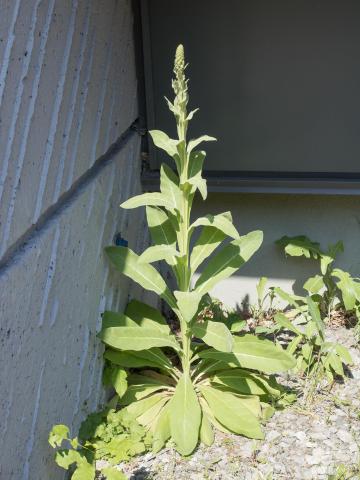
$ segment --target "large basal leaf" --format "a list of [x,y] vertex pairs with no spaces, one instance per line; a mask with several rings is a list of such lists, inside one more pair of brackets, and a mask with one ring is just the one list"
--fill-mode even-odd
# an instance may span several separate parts
[[160,171],[160,189],[163,196],[167,198],[172,205],[172,208],[180,211],[182,198],[182,193],[179,187],[179,180],[176,174],[166,164],[162,164]]
[[350,310],[354,309],[357,302],[360,302],[360,282],[356,279],[352,278],[348,272],[343,271],[340,269],[334,269],[332,273],[333,276],[339,279],[337,285],[341,292],[344,304],[346,310]]
[[209,419],[205,412],[203,410],[202,415],[200,430],[200,440],[203,444],[207,446],[211,446],[213,444],[214,440],[214,432]]
[[152,348],[152,349],[141,351],[119,351],[108,349],[107,348],[104,354],[104,358],[110,361],[116,365],[128,368],[132,368],[153,367],[168,370],[172,369],[172,364],[162,351],[158,348]]
[[171,434],[172,438],[177,446],[177,450],[183,455],[189,455],[195,448],[198,442],[201,417],[201,411],[197,396],[194,389],[189,375],[183,374],[177,385],[174,395],[169,405],[169,410]]
[[177,140],[171,139],[170,139],[166,133],[159,130],[153,130],[149,131],[149,135],[150,134],[155,145],[159,148],[165,151],[169,156],[174,157],[175,154],[177,154]]
[[140,417],[140,416],[160,402],[164,401],[165,395],[162,391],[161,393],[156,393],[150,396],[140,400],[132,403],[126,407],[126,411],[127,411],[136,418]]
[[165,405],[169,402],[169,398],[168,396],[164,396],[160,401],[147,410],[143,412],[143,414],[138,417],[137,420],[139,424],[145,427],[151,431],[153,431],[155,426],[155,422]]
[[146,350],[155,347],[170,347],[179,350],[179,345],[175,338],[154,328],[142,327],[141,328],[137,327],[112,327],[104,329],[99,333],[99,338],[107,345],[113,348],[121,350],[128,350],[137,351]]
[[224,352],[231,352],[234,344],[234,340],[231,333],[224,323],[211,321],[205,321],[201,323],[195,323],[192,328],[192,331],[195,336],[201,339],[208,345],[214,348],[219,351]]
[[220,244],[227,236],[221,231],[214,227],[204,227],[201,232],[201,233],[192,250],[190,258],[190,265],[192,273],[194,273],[203,261],[209,258],[212,253]]
[[254,413],[254,409],[253,402],[247,399],[241,398],[230,393],[221,391],[211,387],[203,386],[200,388],[201,392],[209,405],[216,419],[228,429],[235,433],[244,435],[250,438],[263,439],[264,435],[261,429],[259,421],[257,417]]
[[163,332],[168,334],[170,333],[170,329],[165,319],[161,313],[155,308],[138,300],[132,299],[128,304],[125,310],[126,315],[132,319],[138,325],[142,327],[153,328],[159,329]]
[[172,308],[177,306],[174,298],[161,275],[152,265],[143,263],[139,261],[139,256],[130,249],[126,247],[117,247],[111,246],[104,249],[113,263],[119,271],[141,285],[144,289],[152,291],[156,293],[164,299]]
[[281,393],[280,387],[276,388],[273,382],[268,381],[265,377],[242,369],[233,368],[225,371],[220,371],[213,376],[211,380],[212,382],[234,390],[236,392],[247,395],[263,395],[270,394],[278,397]]
[[160,451],[165,445],[165,444],[171,435],[169,414],[168,407],[169,403],[163,407],[163,408],[156,422],[153,435],[153,452],[156,453]]
[[125,326],[130,327],[136,327],[137,323],[126,315],[122,313],[107,311],[105,311],[102,316],[102,327],[103,329],[111,327],[121,327]]
[[263,233],[260,231],[254,231],[233,241],[222,249],[214,258],[212,258],[201,274],[195,285],[196,291],[202,294],[209,292],[218,282],[230,276],[238,270],[244,263],[250,259],[253,254],[257,251],[261,244],[263,239]]
[[199,353],[200,358],[209,358],[221,361],[231,366],[253,369],[269,374],[289,370],[295,366],[295,361],[292,356],[287,353],[279,347],[275,346],[272,342],[258,338],[254,335],[249,334],[241,337],[234,337],[234,345],[232,353],[221,352],[210,349]]
[[126,405],[139,400],[151,394],[161,390],[166,390],[170,386],[169,382],[165,383],[159,379],[148,376],[135,374],[128,375],[128,387],[125,393],[121,399],[121,404]]
[[174,291],[174,294],[177,300],[178,307],[180,311],[182,317],[186,322],[190,322],[193,318],[197,312],[202,295],[199,295],[197,291],[186,292],[178,291]]
[[170,219],[168,214],[163,210],[161,208],[149,206],[146,209],[147,220],[152,240],[155,245],[166,245],[175,246],[176,240],[176,232]]
[[209,226],[214,227],[221,231],[226,235],[234,239],[239,238],[239,234],[232,222],[231,217],[231,212],[224,212],[224,213],[213,215],[210,214],[203,217],[198,218],[190,227],[190,232],[194,229],[199,226]]
[[130,209],[137,208],[143,206],[153,206],[164,207],[170,209],[170,210],[174,208],[174,206],[171,200],[160,192],[149,192],[151,193],[146,193],[135,196],[122,203],[120,206],[125,209]]

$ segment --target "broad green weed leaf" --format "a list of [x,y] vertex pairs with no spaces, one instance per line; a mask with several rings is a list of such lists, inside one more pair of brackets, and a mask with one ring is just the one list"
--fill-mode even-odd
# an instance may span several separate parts
[[155,145],[159,148],[165,151],[169,156],[174,157],[174,156],[177,152],[177,147],[176,149],[177,142],[176,140],[170,139],[166,133],[159,130],[153,130],[149,131],[149,135],[150,134]]
[[160,189],[162,194],[169,202],[173,206],[170,208],[179,210],[181,209],[182,193],[178,185],[179,180],[176,174],[166,164],[162,164],[160,171]]
[[219,253],[212,258],[201,274],[195,285],[195,290],[202,295],[208,292],[220,281],[230,276],[238,270],[258,249],[262,243],[263,235],[261,231],[254,231],[233,241],[222,249]]
[[219,351],[226,352],[231,352],[234,344],[234,340],[231,333],[224,323],[211,321],[207,321],[200,323],[195,323],[192,328],[192,330],[195,336],[201,339],[208,345],[214,348]]
[[284,236],[280,239],[276,241],[276,244],[282,246],[287,254],[291,256],[304,256],[307,258],[312,258],[317,259],[321,257],[322,253],[320,249],[320,244],[312,241],[307,237],[303,235],[292,237]]
[[318,305],[310,298],[312,297],[307,297],[307,303],[309,308],[309,312],[311,316],[312,319],[316,325],[320,336],[321,336],[322,340],[324,340],[324,332],[325,328],[324,323],[321,317]]
[[263,439],[264,435],[261,429],[259,421],[257,417],[254,413],[253,407],[250,402],[245,399],[236,396],[228,392],[224,392],[211,387],[202,386],[200,389],[215,416],[217,420],[227,428],[235,433],[244,435],[250,438]]
[[105,311],[102,316],[102,328],[117,327],[125,326],[130,327],[134,327],[138,326],[136,322],[124,314],[122,313],[115,312],[109,311]]
[[172,366],[169,360],[159,348],[152,348],[145,351],[119,351],[108,349],[104,352],[104,358],[110,361],[116,365],[122,366],[128,368],[135,368],[150,367],[171,369]]
[[159,192],[149,192],[151,193],[146,193],[135,196],[124,202],[120,206],[125,209],[130,209],[137,208],[143,206],[153,206],[164,207],[170,210],[174,208],[174,204],[172,202],[168,197],[163,194]]
[[241,337],[234,337],[234,347],[231,353],[220,352],[211,349],[200,352],[199,355],[201,358],[218,360],[231,366],[237,367],[248,368],[270,374],[287,370],[293,368],[295,364],[293,357],[281,349],[277,347],[270,341],[261,339],[253,335],[248,334]]
[[309,292],[309,294],[315,294],[319,292],[325,285],[322,276],[318,275],[313,276],[315,277],[311,277],[304,283],[303,288]]
[[197,312],[202,295],[195,291],[187,292],[178,291],[174,291],[174,294],[177,300],[178,307],[183,318],[186,322],[190,322],[193,318]]
[[199,226],[205,226],[214,227],[221,231],[226,235],[234,239],[239,238],[239,234],[233,224],[231,220],[231,216],[230,212],[226,212],[221,214],[213,215],[207,215],[203,217],[198,218],[190,227],[191,231]]
[[270,394],[275,396],[279,396],[281,392],[280,387],[274,386],[274,384],[269,383],[265,377],[245,370],[234,368],[218,372],[212,377],[211,381],[232,389],[239,393],[247,395],[263,395]]
[[160,451],[165,445],[165,444],[171,435],[170,424],[169,416],[168,405],[164,406],[156,422],[156,425],[154,429],[153,440],[153,452],[156,453]]
[[183,455],[189,455],[195,448],[198,441],[201,419],[201,411],[197,396],[194,390],[190,377],[185,372],[178,383],[173,397],[169,405],[169,410],[171,434],[172,438],[176,444],[179,452]]
[[340,269],[334,269],[332,273],[333,276],[339,279],[337,286],[340,290],[342,294],[344,305],[347,310],[351,310],[354,309],[357,302],[360,302],[360,282],[356,279],[352,278],[349,273],[344,271]]
[[203,412],[201,421],[200,432],[200,440],[203,444],[207,446],[211,446],[213,444],[214,440],[214,433],[210,422],[207,415]]
[[216,141],[217,139],[213,137],[207,135],[203,135],[198,138],[193,140],[190,140],[188,144],[188,148],[187,150],[189,154],[191,153],[193,149],[194,149],[201,143],[205,141],[207,142],[212,141]]
[[161,313],[155,308],[143,302],[139,301],[133,298],[128,304],[125,310],[126,315],[128,315],[137,325],[146,327],[151,328],[155,328],[160,330],[165,333],[170,333],[170,329],[165,319]]
[[139,257],[139,262],[144,263],[151,263],[156,262],[161,260],[165,260],[169,265],[174,266],[176,265],[176,257],[179,257],[180,254],[173,245],[155,245],[147,248]]
[[157,207],[148,206],[146,209],[147,220],[150,232],[150,234],[155,245],[166,245],[175,246],[176,240],[176,233],[171,222],[167,213],[161,209]]
[[121,350],[128,350],[137,351],[146,350],[155,347],[164,347],[168,346],[178,351],[179,345],[173,336],[168,335],[157,329],[153,329],[145,327],[110,327],[105,329],[100,332],[99,337],[105,344],[113,348]]
[[122,368],[114,368],[111,375],[111,380],[112,384],[115,389],[116,392],[120,398],[124,395],[127,389],[127,375],[126,371]]
[[194,273],[204,260],[208,259],[211,254],[220,244],[227,236],[221,231],[214,227],[204,227],[199,237],[194,246],[190,257],[190,261],[191,271]]
[[106,248],[106,252],[113,263],[119,271],[141,285],[144,289],[152,291],[156,293],[160,296],[172,307],[176,307],[176,303],[174,298],[160,274],[154,267],[149,264],[139,262],[139,256],[135,254],[132,250],[126,247],[115,247],[111,246]]

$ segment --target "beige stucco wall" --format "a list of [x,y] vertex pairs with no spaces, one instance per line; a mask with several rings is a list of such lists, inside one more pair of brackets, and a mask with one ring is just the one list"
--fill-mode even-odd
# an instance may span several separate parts
[[264,242],[262,247],[249,263],[240,270],[237,275],[223,282],[216,287],[213,294],[230,305],[235,306],[243,301],[248,294],[252,303],[257,299],[255,286],[260,276],[269,277],[269,284],[281,286],[286,289],[294,288],[297,293],[301,293],[304,280],[317,271],[317,263],[301,258],[286,258],[274,241],[284,235],[295,235],[304,234],[326,246],[339,240],[344,240],[345,252],[338,257],[337,265],[355,275],[360,276],[360,198],[356,196],[279,195],[267,194],[218,194],[212,193],[206,202],[197,201],[194,215],[203,215],[207,213],[217,213],[228,210],[232,212],[234,221],[240,233],[246,233],[251,230],[259,229],[264,231]]
[[101,312],[107,308],[118,309],[125,305],[131,284],[112,271],[103,253],[103,247],[112,243],[115,234],[120,232],[134,249],[141,249],[147,237],[143,233],[143,212],[137,212],[130,217],[118,207],[122,201],[140,190],[140,137],[131,127],[138,114],[133,34],[133,19],[130,0],[27,0],[1,1],[0,4],[0,298],[0,478],[6,480],[32,480],[63,479],[66,473],[55,465],[52,450],[47,443],[48,432],[54,423],[67,423],[75,434],[82,419],[101,402],[102,347],[96,337],[101,321]]

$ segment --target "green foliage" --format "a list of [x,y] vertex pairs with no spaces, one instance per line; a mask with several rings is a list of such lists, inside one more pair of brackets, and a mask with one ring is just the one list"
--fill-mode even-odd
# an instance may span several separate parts
[[68,426],[62,425],[55,425],[49,435],[49,443],[53,448],[62,447],[63,443],[69,447],[56,450],[55,461],[60,467],[72,471],[72,480],[95,480],[95,460],[106,460],[109,465],[100,470],[107,480],[126,480],[125,475],[113,466],[134,456],[144,452],[152,445],[152,437],[135,419],[127,410],[117,411],[110,409],[105,411],[89,415],[80,427],[79,438],[70,438]]
[[311,241],[308,237],[304,236],[289,237],[285,236],[275,242],[279,245],[284,248],[286,254],[292,256],[302,256],[320,261],[320,273],[310,278],[304,283],[303,287],[311,296],[315,297],[322,313],[326,316],[330,318],[333,308],[342,309],[347,312],[353,311],[358,319],[357,334],[360,335],[360,280],[352,277],[349,273],[338,268],[334,268],[333,264],[338,254],[344,251],[343,243],[339,240],[335,245],[330,245],[326,251],[321,248],[319,243]]
[[[242,331],[243,321],[234,315],[216,315],[210,319],[203,314],[207,307],[208,293],[218,282],[232,275],[255,254],[262,242],[262,232],[256,231],[240,236],[233,224],[230,212],[204,216],[192,221],[191,212],[193,201],[197,190],[205,200],[207,193],[206,182],[202,175],[205,152],[196,148],[203,142],[215,141],[214,137],[204,136],[187,141],[188,124],[196,110],[188,113],[188,81],[185,76],[184,48],[180,45],[176,51],[173,86],[175,98],[167,103],[176,120],[177,138],[173,139],[163,132],[157,130],[150,132],[154,144],[166,152],[173,161],[174,169],[164,164],[160,171],[160,192],[141,194],[121,204],[124,209],[146,206],[146,214],[153,245],[139,256],[128,247],[108,247],[106,251],[114,266],[144,288],[154,292],[168,304],[178,319],[180,328],[176,335],[171,333],[160,313],[141,302],[129,303],[124,315],[107,313],[99,336],[106,345],[105,359],[109,362],[107,379],[112,382],[118,394],[118,404],[124,407],[122,411],[131,413],[143,427],[154,436],[154,451],[160,450],[170,438],[174,441],[179,452],[184,455],[190,454],[200,440],[208,446],[214,439],[213,428],[242,434],[254,438],[262,438],[261,422],[273,413],[272,405],[279,396],[279,389],[270,374],[295,367],[294,358],[277,345],[252,335],[237,336],[233,333]],[[173,273],[178,287],[172,292],[152,263],[164,260]],[[126,379],[123,373],[112,373],[118,369],[131,369]],[[190,249],[190,242],[197,229],[199,234]],[[195,281],[194,275],[206,260],[205,265]],[[128,388],[124,392],[125,380]]]
[[[345,376],[344,365],[349,365],[353,362],[349,351],[343,346],[339,344],[327,341],[325,337],[324,324],[318,305],[311,297],[302,297],[286,294],[293,308],[288,314],[293,318],[292,322],[284,313],[278,312],[275,316],[276,328],[286,330],[292,334],[292,339],[287,348],[288,353],[296,357],[296,366],[294,370],[304,377],[306,381],[304,394],[305,402],[311,401],[313,395],[319,383],[325,379],[331,385],[335,378]],[[282,292],[279,288],[275,290]]]

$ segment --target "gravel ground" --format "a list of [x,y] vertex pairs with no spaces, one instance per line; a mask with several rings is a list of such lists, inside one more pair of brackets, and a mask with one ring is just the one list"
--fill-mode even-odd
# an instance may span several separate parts
[[132,480],[182,480],[203,480],[207,479],[218,480],[273,480],[277,479],[296,480],[327,480],[340,464],[345,464],[350,473],[351,468],[357,471],[351,475],[335,477],[340,480],[353,479],[360,479],[358,468],[360,462],[360,350],[355,346],[353,331],[342,328],[327,331],[328,337],[350,347],[354,363],[344,384],[336,384],[330,393],[318,394],[310,407],[305,408],[299,402],[284,411],[277,412],[265,426],[265,441],[253,441],[240,436],[218,433],[214,445],[207,448],[200,447],[190,458],[182,458],[170,447],[154,455],[150,453],[135,459],[130,463],[121,465],[122,470]]

